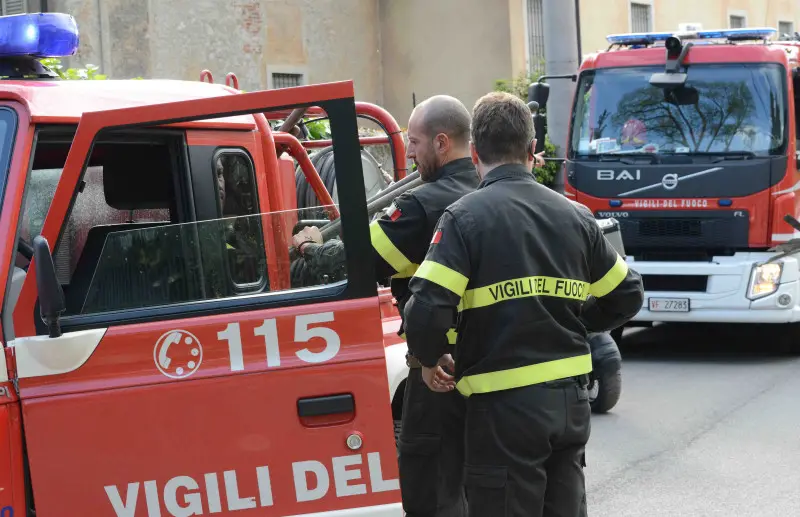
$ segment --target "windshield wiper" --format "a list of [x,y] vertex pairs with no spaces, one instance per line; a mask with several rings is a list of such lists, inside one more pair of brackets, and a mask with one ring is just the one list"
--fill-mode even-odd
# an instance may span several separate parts
[[626,152],[624,153],[605,153],[598,155],[598,160],[607,162],[612,161],[630,164],[634,164],[639,163],[642,158],[646,159],[650,161],[650,163],[658,163],[658,157],[655,153],[635,152]]
[[720,161],[731,160],[744,160],[757,157],[756,153],[749,151],[734,151],[712,152],[687,152],[663,151],[660,152],[664,155],[675,156],[700,157],[712,157],[711,163],[716,163]]

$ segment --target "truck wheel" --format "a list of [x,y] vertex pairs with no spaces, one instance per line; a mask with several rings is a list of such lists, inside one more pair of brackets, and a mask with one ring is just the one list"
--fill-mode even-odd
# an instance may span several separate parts
[[592,412],[600,414],[608,412],[616,405],[620,398],[621,394],[622,374],[620,369],[603,373],[596,377],[592,376],[592,381],[589,386],[589,401]]

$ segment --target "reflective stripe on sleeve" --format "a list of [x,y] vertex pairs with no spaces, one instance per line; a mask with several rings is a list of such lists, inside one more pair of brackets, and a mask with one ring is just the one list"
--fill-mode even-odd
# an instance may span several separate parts
[[448,267],[430,260],[425,260],[415,274],[416,277],[423,278],[449,290],[461,298],[469,281],[467,277]]
[[397,272],[403,272],[410,268],[413,264],[394,244],[388,237],[380,225],[378,219],[370,224],[370,234],[372,245],[381,257]]
[[417,270],[419,266],[412,263],[409,267],[404,270],[393,275],[391,278],[400,279],[409,278],[413,277]]
[[617,259],[615,263],[607,273],[599,280],[591,284],[589,292],[593,297],[601,297],[607,295],[617,287],[625,278],[628,272],[628,266],[624,259],[618,254]]
[[513,279],[466,291],[463,297],[463,309],[471,309],[488,306],[508,300],[538,296],[547,296],[585,301],[588,296],[589,286],[587,282],[571,279],[540,276]]
[[457,382],[456,389],[466,397],[476,393],[485,393],[516,388],[586,374],[592,371],[591,353],[583,355],[494,372],[465,376]]

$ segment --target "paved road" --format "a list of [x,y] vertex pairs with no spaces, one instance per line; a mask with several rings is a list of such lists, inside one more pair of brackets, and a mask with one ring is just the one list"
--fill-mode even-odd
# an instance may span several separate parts
[[[594,415],[586,469],[590,517],[703,517],[710,516],[741,517],[800,516],[800,355],[787,354],[777,343],[782,340],[776,332],[735,327],[667,325],[626,331],[623,348],[623,395],[617,406],[608,415]],[[800,331],[795,332],[800,343]]]

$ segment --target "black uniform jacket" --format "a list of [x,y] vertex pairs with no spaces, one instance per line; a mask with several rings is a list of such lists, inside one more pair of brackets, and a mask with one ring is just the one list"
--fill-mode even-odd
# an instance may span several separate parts
[[523,165],[501,165],[488,173],[477,189],[449,207],[440,220],[425,259],[410,282],[411,297],[405,307],[405,328],[410,351],[426,366],[433,367],[444,351],[441,336],[456,323],[458,337],[455,349],[457,388],[465,395],[500,390],[585,374],[591,371],[591,359],[586,339],[587,333],[611,330],[626,322],[640,310],[643,298],[641,277],[629,268],[606,239],[590,212],[538,183]]

